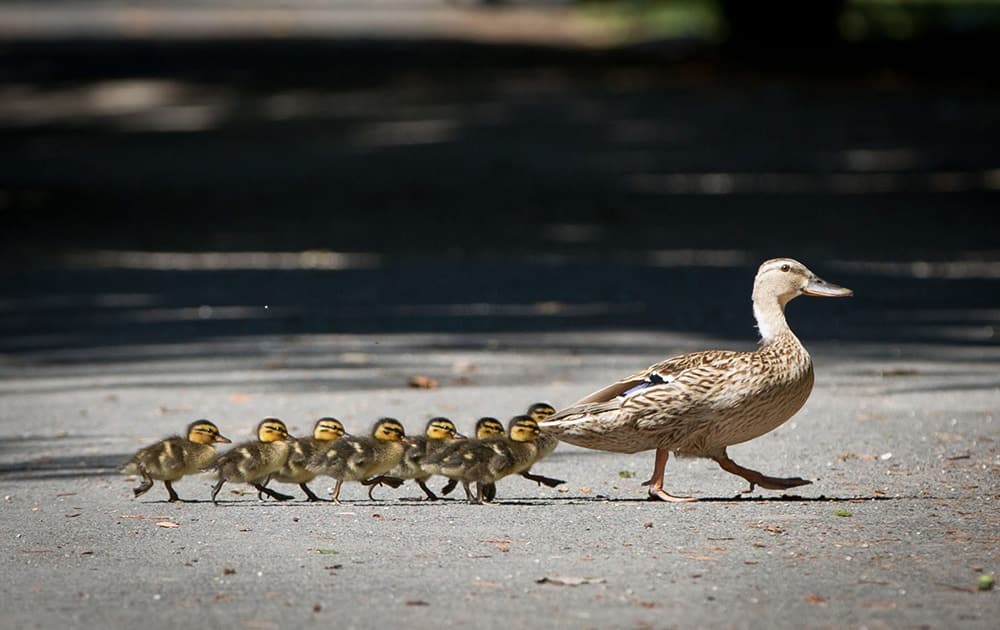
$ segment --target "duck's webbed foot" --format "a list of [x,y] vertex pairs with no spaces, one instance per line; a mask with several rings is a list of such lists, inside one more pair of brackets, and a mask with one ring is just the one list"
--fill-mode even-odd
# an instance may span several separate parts
[[[139,485],[133,488],[134,497],[138,497],[150,490],[153,485],[153,480],[144,469],[140,469],[140,473],[142,477],[142,480]],[[168,482],[165,482],[168,488],[168,492],[170,492]]]
[[374,500],[373,493],[374,489],[383,485],[386,485],[394,489],[400,487],[405,480],[395,477],[380,475],[374,477],[361,481],[362,485],[368,486],[368,496],[370,500]]
[[175,503],[186,502],[178,496],[172,485],[170,481],[165,480],[164,485],[168,492],[169,501]]
[[428,500],[433,501],[439,500],[439,498],[426,484],[424,480],[419,479],[416,481],[425,494],[424,499]]
[[783,478],[771,477],[754,470],[743,467],[737,464],[724,454],[714,458],[723,470],[744,478],[750,485],[748,489],[741,492],[746,493],[753,492],[756,486],[772,490],[783,490],[805,485],[811,484],[811,481],[800,478]]
[[546,486],[550,488],[554,488],[567,482],[559,479],[551,478],[545,476],[532,474],[530,471],[525,471],[519,474],[523,477],[536,482],[540,485],[544,484]]
[[299,486],[307,496],[306,502],[326,502],[331,500],[321,498],[318,496],[308,487],[306,483],[300,483]]
[[654,465],[654,471],[652,477],[641,485],[648,486],[648,492],[649,500],[657,500],[671,502],[690,502],[698,500],[694,497],[678,496],[672,495],[664,491],[662,487],[663,485],[664,469],[669,456],[669,450],[665,449],[657,449]]
[[268,488],[262,484],[256,483],[254,484],[250,484],[258,490],[258,498],[261,494],[265,494],[278,501],[289,501],[295,498],[293,496],[281,493]]

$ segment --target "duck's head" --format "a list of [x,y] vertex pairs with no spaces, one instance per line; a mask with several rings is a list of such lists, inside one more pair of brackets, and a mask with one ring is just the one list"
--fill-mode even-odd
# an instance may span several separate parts
[[223,436],[215,424],[207,420],[202,419],[194,422],[189,425],[187,431],[187,436],[189,441],[201,444],[224,443],[230,443],[231,440]]
[[537,422],[541,422],[556,413],[556,409],[550,404],[543,402],[539,402],[530,406],[527,411],[527,415],[534,419]]
[[511,441],[524,442],[532,441],[538,438],[540,434],[540,429],[536,420],[527,415],[519,415],[514,417],[509,421],[508,432]]
[[257,436],[259,441],[267,443],[283,441],[287,442],[294,439],[288,432],[287,428],[284,422],[277,418],[269,417],[261,421],[257,427]]
[[393,418],[382,418],[375,423],[372,430],[372,437],[378,440],[392,442],[401,442],[405,444],[409,443],[405,436],[405,430],[401,422]]
[[346,434],[345,428],[339,420],[329,417],[324,417],[317,420],[314,427],[313,436],[314,440],[327,441],[333,441],[338,439]]
[[457,433],[457,429],[453,422],[449,419],[442,417],[438,417],[430,419],[427,424],[425,430],[425,434],[428,439],[437,440],[447,440],[460,439],[464,437]]
[[800,262],[789,258],[778,258],[765,261],[760,267],[755,278],[753,294],[755,301],[766,296],[774,296],[782,306],[799,295],[826,297],[845,297],[853,295],[852,290],[829,283],[820,278]]
[[475,429],[477,439],[482,440],[492,438],[502,437],[506,435],[505,429],[502,423],[494,417],[482,417],[476,422]]

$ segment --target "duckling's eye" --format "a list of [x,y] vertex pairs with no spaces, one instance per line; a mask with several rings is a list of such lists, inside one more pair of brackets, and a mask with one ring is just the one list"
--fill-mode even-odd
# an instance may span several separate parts
[[780,268],[781,271],[784,272],[788,272],[790,269],[790,265],[788,264],[783,264]]

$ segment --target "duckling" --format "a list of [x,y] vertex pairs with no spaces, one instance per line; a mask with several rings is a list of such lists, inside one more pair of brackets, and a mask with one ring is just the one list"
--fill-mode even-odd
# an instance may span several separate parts
[[[536,463],[551,454],[558,445],[559,440],[551,435],[542,433],[537,439],[538,455],[535,461]],[[556,413],[556,409],[550,404],[543,402],[532,404],[528,409],[526,414],[531,417],[539,424]],[[538,475],[531,474],[529,469],[520,473],[522,477],[553,488],[565,483],[566,481]]]
[[312,472],[329,476],[337,480],[331,500],[340,505],[339,494],[344,481],[363,481],[383,475],[398,465],[402,459],[406,448],[412,444],[406,437],[404,427],[398,420],[391,418],[381,418],[373,427],[371,437],[359,436],[346,436],[332,443],[328,448],[313,455],[306,467]]
[[[470,440],[460,443],[456,451],[439,462],[439,473],[462,482],[469,504],[479,504],[484,502],[484,487],[508,475],[519,473],[531,465],[537,456],[538,451],[535,441],[540,434],[537,422],[529,416],[523,415],[513,417],[509,425],[509,436],[503,439]],[[474,481],[477,485],[477,492],[474,497],[469,486]]]
[[277,500],[282,501],[293,499],[290,495],[279,493],[265,487],[271,476],[285,465],[291,451],[290,442],[296,439],[289,435],[285,424],[277,418],[267,417],[257,425],[257,440],[242,443],[216,458],[207,470],[216,471],[219,478],[212,490],[211,497],[213,503],[217,505],[217,495],[225,482],[246,483]]
[[[309,502],[324,501],[307,486],[307,482],[315,478],[316,474],[307,468],[308,461],[320,449],[345,435],[346,431],[343,425],[339,420],[329,417],[324,417],[316,421],[312,437],[299,438],[291,443],[291,449],[285,465],[278,471],[271,475],[271,480],[283,483],[297,483],[306,495]],[[257,496],[262,499],[263,492]]]
[[669,454],[711,458],[724,470],[748,480],[750,493],[757,486],[778,491],[811,483],[801,478],[774,478],[738,465],[727,455],[727,447],[759,437],[784,423],[802,407],[812,390],[814,375],[811,357],[785,321],[785,306],[797,296],[846,297],[854,292],[821,280],[801,262],[787,258],[766,260],[758,269],[752,290],[753,310],[761,338],[759,349],[747,352],[714,350],[697,352],[671,358],[624,378],[588,396],[540,423],[543,432],[582,447],[625,453],[656,449],[653,473],[646,483],[650,498],[667,501],[690,501],[694,498],[673,496],[663,490],[664,470]]
[[401,461],[387,476],[398,479],[414,479],[424,492],[426,500],[437,500],[438,496],[426,485],[426,481],[432,476],[423,469],[423,462],[433,457],[454,442],[465,439],[457,430],[453,422],[449,419],[442,417],[436,417],[427,422],[424,435],[411,437],[412,445],[407,448]]
[[153,480],[161,480],[167,490],[170,502],[182,502],[171,484],[186,475],[197,473],[216,457],[216,443],[231,443],[229,439],[221,435],[216,425],[208,420],[201,419],[190,424],[187,429],[186,437],[175,436],[162,440],[135,453],[129,461],[122,467],[121,472],[132,475],[139,474],[142,478],[140,485],[133,489],[134,496],[138,497],[147,492],[153,485]]
[[[539,461],[553,452],[558,444],[558,439],[550,435],[541,434],[537,439],[538,455],[535,462]],[[528,408],[527,415],[533,418],[536,422],[540,422],[554,414],[556,410],[550,404],[542,402],[533,404]],[[540,485],[544,484],[548,487],[553,488],[565,483],[566,481],[530,473],[530,468],[519,473],[522,477],[534,481]],[[485,484],[483,488],[483,497],[488,501],[492,501],[496,493],[495,484]]]
[[[503,424],[497,419],[493,417],[482,417],[476,422],[475,429],[476,439],[480,441],[495,438],[505,438],[506,430]],[[462,445],[462,441],[454,441],[443,448],[432,458],[426,458],[422,464],[425,471],[434,474],[439,474],[439,463],[456,452]],[[451,493],[458,484],[458,479],[450,479],[441,489],[442,494],[447,495]]]

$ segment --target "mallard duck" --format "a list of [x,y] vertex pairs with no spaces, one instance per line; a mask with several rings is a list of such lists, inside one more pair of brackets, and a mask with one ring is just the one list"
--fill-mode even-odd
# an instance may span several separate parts
[[397,420],[392,418],[382,418],[373,425],[371,437],[361,436],[346,436],[334,442],[327,448],[314,454],[307,467],[312,472],[329,476],[336,480],[332,500],[339,504],[339,494],[344,481],[363,481],[382,476],[399,464],[406,449],[412,443],[406,438],[404,426]]
[[434,457],[445,448],[457,440],[463,440],[464,436],[459,434],[454,424],[450,419],[442,417],[436,417],[427,422],[424,435],[407,438],[413,443],[406,450],[400,463],[393,469],[387,473],[387,477],[403,480],[413,478],[425,493],[425,499],[437,501],[438,497],[425,483],[432,475],[427,473],[422,466],[424,462]]
[[[482,440],[469,440],[459,443],[454,452],[439,460],[437,468],[442,475],[462,482],[469,503],[474,504],[484,503],[484,487],[508,475],[519,473],[528,467],[535,461],[538,451],[535,441],[540,434],[537,422],[529,416],[523,415],[513,417],[510,423],[507,437]],[[477,486],[477,494],[473,495],[470,486],[474,481]]]
[[801,478],[773,478],[738,465],[726,454],[727,447],[756,438],[778,427],[802,407],[811,392],[814,378],[811,357],[787,324],[784,311],[788,302],[798,296],[843,297],[853,295],[851,290],[825,282],[798,261],[782,258],[765,261],[759,268],[753,285],[753,310],[761,337],[758,350],[743,352],[717,350],[692,353],[665,360],[599,390],[542,422],[542,430],[576,446],[625,453],[656,449],[652,476],[646,483],[651,498],[668,501],[689,501],[692,497],[676,497],[663,490],[664,470],[669,453],[714,459],[725,471],[741,476],[750,483],[749,493],[757,486],[778,491],[811,483]]
[[[481,417],[476,423],[474,431],[477,440],[484,440],[495,438],[502,438],[506,436],[506,430],[503,424],[497,419],[493,417]],[[434,474],[439,474],[439,463],[456,452],[461,445],[461,441],[454,441],[447,445],[437,452],[433,458],[426,458],[422,464],[425,471]],[[458,479],[450,479],[441,489],[442,494],[447,495],[451,493],[458,484]],[[489,501],[493,497],[488,497]]]
[[132,490],[135,497],[141,496],[153,486],[153,480],[162,480],[171,502],[182,502],[171,484],[186,475],[197,473],[216,457],[216,443],[231,443],[229,439],[221,435],[216,425],[208,420],[201,419],[190,424],[187,429],[186,436],[175,436],[162,440],[135,453],[129,461],[121,468],[122,473],[142,476],[141,484]]
[[[306,484],[315,478],[316,474],[307,468],[307,464],[314,454],[324,446],[340,438],[346,434],[345,428],[339,420],[329,417],[325,417],[317,420],[311,437],[298,438],[293,441],[287,461],[281,469],[271,475],[270,479],[277,482],[298,484],[306,495],[308,502],[323,501]],[[261,493],[258,498],[264,498]]]
[[213,503],[217,505],[217,495],[225,482],[246,483],[256,488],[260,492],[280,501],[291,500],[293,497],[268,489],[265,485],[269,480],[270,476],[281,469],[287,460],[291,449],[290,442],[295,439],[289,435],[285,424],[277,418],[269,417],[261,421],[257,426],[257,440],[241,443],[218,457],[206,470],[218,472],[218,480],[212,489],[211,498]]

